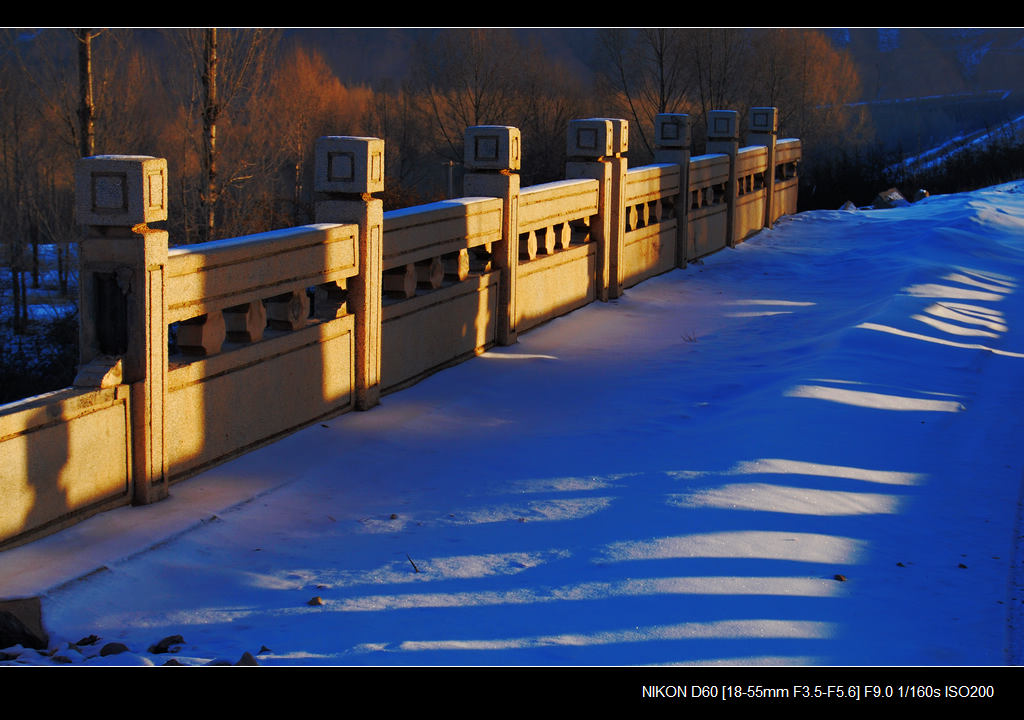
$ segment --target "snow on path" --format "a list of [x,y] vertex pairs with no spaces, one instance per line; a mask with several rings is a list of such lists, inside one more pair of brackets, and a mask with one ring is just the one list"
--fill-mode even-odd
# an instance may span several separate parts
[[[164,504],[108,512],[62,534],[0,555],[0,583],[45,594],[45,619],[55,644],[92,634],[127,644],[133,652],[80,663],[164,663],[145,649],[167,634],[185,637],[177,661],[196,664],[262,650],[260,664],[337,665],[995,665],[1021,663],[1024,590],[1020,571],[1021,409],[1024,398],[1024,183],[967,194],[933,197],[902,210],[800,213],[732,249],[632,288],[619,301],[587,307],[395,395],[370,412],[342,415],[178,485]],[[84,570],[104,569],[68,585],[23,568],[67,561],[72,543]]]

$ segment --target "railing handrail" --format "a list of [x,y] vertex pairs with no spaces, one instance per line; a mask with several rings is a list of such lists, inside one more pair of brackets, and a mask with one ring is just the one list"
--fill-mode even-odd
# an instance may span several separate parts
[[[3,511],[35,518],[23,530],[0,533],[0,544],[115,504],[152,502],[167,495],[168,482],[335,413],[375,406],[383,389],[393,390],[496,344],[514,344],[518,333],[598,299],[611,300],[633,284],[735,243],[795,208],[800,139],[776,140],[769,122],[754,134],[756,141],[739,149],[734,112],[719,115],[713,151],[691,157],[688,116],[659,115],[655,163],[628,168],[626,121],[604,117],[575,121],[570,127],[566,179],[519,187],[519,130],[503,126],[470,128],[465,176],[467,196],[386,211],[373,195],[383,190],[383,140],[330,136],[317,142],[316,223],[171,248],[167,231],[151,229],[147,223],[166,220],[166,161],[146,156],[104,156],[83,160],[77,170],[79,222],[87,228],[80,275],[81,366],[75,392],[60,391],[0,407],[0,467],[49,468],[46,452],[61,452],[46,439],[58,436],[66,447],[103,447],[68,459],[64,483],[93,472],[90,455],[105,456],[104,478],[81,481],[97,492],[72,507],[33,509],[28,494]],[[172,328],[180,351],[201,354],[197,359],[168,355]],[[386,304],[381,299],[386,284],[396,288]],[[42,487],[54,478],[31,478]],[[47,497],[65,497],[63,488]]]

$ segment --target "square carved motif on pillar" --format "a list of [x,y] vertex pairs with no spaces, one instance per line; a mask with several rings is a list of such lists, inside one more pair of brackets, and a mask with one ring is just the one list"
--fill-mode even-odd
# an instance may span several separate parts
[[76,210],[78,223],[85,225],[130,227],[167,219],[167,160],[145,156],[96,156],[80,160],[76,170]]
[[466,129],[465,136],[465,154],[464,158],[466,169],[470,171],[481,170],[519,170],[521,166],[520,145],[520,131],[512,126],[473,126]]
[[352,193],[356,194],[380,192],[384,190],[384,141],[376,138],[341,136],[322,136],[316,142],[315,189],[320,192]]
[[777,131],[777,108],[751,108],[750,115],[750,127],[753,132],[772,133]]
[[147,178],[148,191],[147,196],[148,201],[147,205],[150,210],[157,210],[165,208],[165,198],[164,191],[165,187],[163,174],[159,173],[150,173]]
[[100,213],[125,212],[128,208],[128,181],[125,173],[96,173],[92,175],[91,194],[91,206],[93,212]]
[[328,181],[348,183],[354,180],[355,159],[353,153],[349,152],[332,152],[328,154]]

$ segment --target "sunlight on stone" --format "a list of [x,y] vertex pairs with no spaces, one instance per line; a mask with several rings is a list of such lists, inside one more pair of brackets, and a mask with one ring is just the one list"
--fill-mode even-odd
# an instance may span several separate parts
[[892,327],[874,323],[863,323],[855,327],[863,329],[874,330],[913,339],[954,347],[966,349],[985,350],[1001,356],[1020,358],[1024,357],[1024,354],[1010,351],[1006,351],[978,344],[957,342],[940,338],[933,337],[907,331]]
[[611,543],[601,559],[610,562],[663,559],[694,558],[749,558],[772,559],[809,562],[856,564],[865,546],[865,542],[849,538],[812,533],[765,531],[750,530],[688,535]]
[[825,400],[854,406],[888,410],[909,411],[957,412],[965,409],[961,403],[954,401],[925,399],[830,387],[801,385],[786,391],[785,396]]
[[739,483],[716,488],[669,496],[668,504],[680,507],[709,507],[826,516],[840,516],[870,514],[894,514],[898,512],[902,498],[890,495],[801,488],[758,483]]
[[584,634],[567,634],[526,637],[471,640],[408,641],[401,643],[400,649],[407,651],[444,650],[497,650],[520,649],[553,646],[589,646],[652,641],[722,638],[781,638],[826,639],[835,635],[836,627],[831,623],[807,621],[762,620],[731,620],[705,623],[688,623]]
[[740,462],[732,469],[731,474],[793,474],[832,477],[895,485],[916,485],[926,477],[919,473],[879,470],[845,466],[823,464],[796,460],[766,458],[753,461]]

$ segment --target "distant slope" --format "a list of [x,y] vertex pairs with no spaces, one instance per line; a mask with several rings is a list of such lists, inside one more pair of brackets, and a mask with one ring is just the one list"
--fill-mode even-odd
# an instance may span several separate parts
[[859,69],[863,86],[863,100],[873,100],[992,90],[1024,91],[1024,31],[1018,28],[999,29],[930,28],[914,29],[849,28],[828,30],[828,34],[836,46],[849,50]]

